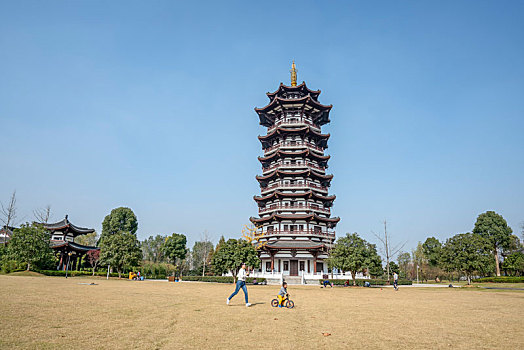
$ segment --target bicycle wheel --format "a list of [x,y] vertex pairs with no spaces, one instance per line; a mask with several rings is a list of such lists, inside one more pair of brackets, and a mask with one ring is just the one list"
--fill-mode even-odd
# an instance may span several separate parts
[[287,300],[285,304],[286,307],[290,309],[294,307],[294,302],[291,300]]
[[280,302],[276,299],[273,299],[271,302],[271,306],[273,307],[277,307],[279,303]]

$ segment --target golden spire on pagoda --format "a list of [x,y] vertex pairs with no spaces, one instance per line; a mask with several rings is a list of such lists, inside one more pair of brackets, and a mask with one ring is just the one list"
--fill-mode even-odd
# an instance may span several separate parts
[[291,72],[291,86],[297,86],[297,72],[294,60],[293,60]]

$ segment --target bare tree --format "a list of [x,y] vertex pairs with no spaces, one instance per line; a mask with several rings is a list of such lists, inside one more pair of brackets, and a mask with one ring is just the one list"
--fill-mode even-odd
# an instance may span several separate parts
[[51,205],[48,204],[48,205],[43,208],[41,208],[33,210],[33,214],[37,222],[42,223],[46,223],[46,225],[51,217]]
[[386,258],[386,267],[388,282],[390,279],[390,262],[403,248],[406,245],[407,241],[402,243],[397,244],[392,246],[391,242],[391,238],[388,234],[387,229],[387,222],[388,221],[384,220],[384,235],[383,237],[373,233],[378,240],[382,243],[382,247],[379,249]]
[[[16,225],[17,216],[16,197],[16,189],[12,194],[7,204],[0,203],[0,219],[2,222],[5,229],[6,233],[8,232],[10,228]],[[4,240],[4,245],[6,244],[6,240]]]
[[209,237],[208,231],[206,230],[202,233],[201,238],[202,243],[203,241],[202,248],[202,257],[201,255],[203,267],[202,268],[202,276],[205,276],[205,272],[207,261],[208,263],[209,255],[210,253],[213,248],[213,245]]

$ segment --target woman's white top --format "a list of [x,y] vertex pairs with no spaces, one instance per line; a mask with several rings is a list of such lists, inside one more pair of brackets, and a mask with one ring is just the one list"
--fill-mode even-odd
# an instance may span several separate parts
[[241,268],[237,275],[237,279],[240,281],[244,281],[245,283],[247,275],[245,268]]

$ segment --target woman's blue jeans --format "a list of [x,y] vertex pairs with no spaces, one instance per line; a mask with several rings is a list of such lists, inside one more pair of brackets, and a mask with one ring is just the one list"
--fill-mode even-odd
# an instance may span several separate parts
[[238,280],[236,284],[236,288],[234,292],[232,293],[228,299],[232,299],[239,291],[242,287],[242,289],[244,293],[246,305],[248,302],[248,294],[246,285],[247,284],[243,281]]

